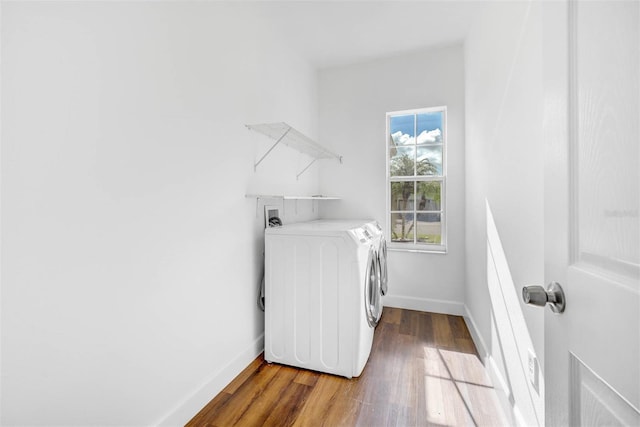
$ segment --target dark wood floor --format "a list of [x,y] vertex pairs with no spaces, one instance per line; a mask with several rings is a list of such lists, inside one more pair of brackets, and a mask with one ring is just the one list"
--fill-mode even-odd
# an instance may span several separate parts
[[507,425],[498,407],[495,391],[488,379],[462,317],[420,312],[387,307],[377,328],[370,358],[360,378],[349,379],[276,364],[266,364],[261,355],[253,362],[189,422],[187,426],[392,426],[457,426],[461,425],[492,426]]

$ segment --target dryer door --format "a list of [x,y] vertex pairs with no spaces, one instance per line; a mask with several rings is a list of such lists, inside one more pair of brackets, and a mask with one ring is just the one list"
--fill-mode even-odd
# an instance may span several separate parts
[[368,257],[365,278],[364,294],[365,314],[370,327],[375,328],[381,315],[380,302],[379,282],[380,278],[378,264],[373,247],[370,247]]
[[382,296],[382,291],[381,287],[382,283],[381,270],[380,247],[378,250],[374,252],[374,262],[376,270],[376,280],[374,288],[374,292],[376,295],[376,323],[378,323],[382,315],[383,310],[382,301],[381,294]]
[[387,258],[387,248],[386,239],[382,236],[378,253],[378,257],[380,270],[380,291],[382,295],[386,295],[388,288],[388,281]]

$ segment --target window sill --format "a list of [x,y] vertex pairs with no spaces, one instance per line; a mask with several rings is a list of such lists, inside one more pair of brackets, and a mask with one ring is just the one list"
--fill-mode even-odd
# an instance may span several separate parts
[[446,246],[435,246],[427,248],[423,246],[409,245],[411,246],[404,245],[400,246],[396,246],[392,244],[388,244],[388,251],[398,252],[419,253],[429,254],[446,255],[448,252]]

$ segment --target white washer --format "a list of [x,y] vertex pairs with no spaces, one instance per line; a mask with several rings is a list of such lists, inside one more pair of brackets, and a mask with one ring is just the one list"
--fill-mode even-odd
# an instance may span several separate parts
[[378,269],[370,232],[365,225],[368,221],[319,220],[310,222],[292,224],[265,229],[265,360],[348,377],[360,376],[370,354],[375,327],[379,318],[380,303]]

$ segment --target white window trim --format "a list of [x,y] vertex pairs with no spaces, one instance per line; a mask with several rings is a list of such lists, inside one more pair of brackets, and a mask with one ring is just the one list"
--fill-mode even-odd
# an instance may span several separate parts
[[[443,254],[447,254],[447,219],[448,215],[447,204],[447,163],[448,157],[447,150],[449,145],[447,127],[448,115],[446,106],[433,107],[405,110],[390,112],[386,113],[386,122],[385,129],[386,131],[384,147],[386,152],[385,156],[386,162],[386,189],[385,234],[388,245],[388,250],[393,251],[420,253]],[[442,129],[443,135],[443,148],[442,177],[421,177],[421,180],[433,180],[442,181],[441,206],[441,212],[442,232],[440,245],[408,243],[399,243],[391,241],[391,200],[390,189],[391,185],[390,166],[390,117],[404,115],[428,113],[442,111],[444,114]],[[415,177],[411,177],[410,181],[416,181]]]

